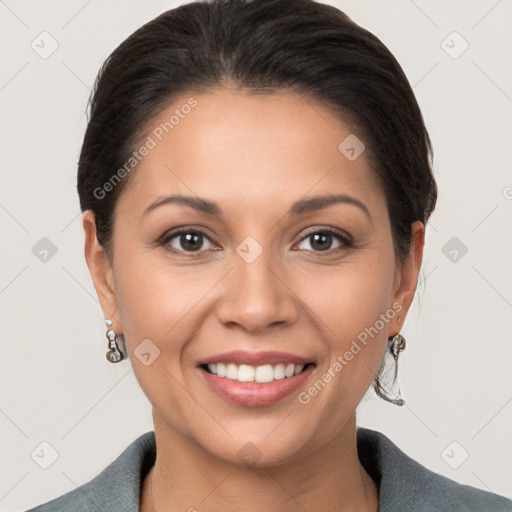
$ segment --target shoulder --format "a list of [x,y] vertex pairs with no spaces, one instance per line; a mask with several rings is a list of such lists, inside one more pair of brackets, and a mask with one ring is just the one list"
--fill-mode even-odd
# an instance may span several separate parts
[[29,510],[25,512],[97,512],[101,510],[106,510],[130,512],[139,512],[139,496],[141,482],[155,461],[156,453],[155,433],[151,431],[143,434],[135,440],[110,464],[99,474],[90,481],[63,495]]
[[380,503],[379,512],[417,512],[512,512],[512,501],[502,496],[462,484],[429,470],[408,456],[396,446],[393,442],[382,433],[364,428],[357,428],[358,453],[362,464],[368,472],[380,485]]
[[[388,438],[383,434],[369,429],[359,428],[357,432],[358,452],[361,462],[370,475],[379,483],[380,501],[379,512],[512,512],[512,501],[502,496],[466,485],[461,484],[429,470],[405,454]],[[57,498],[31,509],[26,512],[96,512],[100,510],[122,510],[126,512],[138,512],[140,487],[144,477],[154,463],[156,452],[155,436],[152,430],[140,436],[127,447],[116,459],[91,481]]]

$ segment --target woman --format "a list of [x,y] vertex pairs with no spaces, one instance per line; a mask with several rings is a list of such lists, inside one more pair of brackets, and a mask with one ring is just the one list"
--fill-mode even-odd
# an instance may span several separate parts
[[[109,362],[130,361],[139,384],[153,406],[154,431],[142,435],[94,480],[33,511],[140,510],[144,512],[184,510],[237,511],[353,510],[362,511],[512,511],[511,500],[440,477],[411,459],[381,433],[356,426],[356,408],[372,383],[379,396],[401,406],[404,402],[394,389],[399,355],[406,343],[400,332],[414,296],[422,260],[426,224],[436,204],[437,191],[432,171],[430,142],[417,102],[400,66],[383,44],[337,9],[309,0],[217,0],[187,4],[165,13],[136,31],[109,56],[96,82],[78,169],[78,189],[83,217],[86,259],[106,320]],[[384,370],[391,363],[394,374],[390,383]]]

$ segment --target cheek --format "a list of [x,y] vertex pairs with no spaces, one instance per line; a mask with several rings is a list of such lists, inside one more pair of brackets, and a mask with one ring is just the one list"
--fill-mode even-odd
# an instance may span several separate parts
[[151,339],[165,355],[172,354],[178,350],[188,337],[192,336],[195,323],[198,323],[197,312],[201,310],[202,298],[206,296],[222,274],[214,270],[205,267],[201,270],[190,267],[176,267],[166,263],[163,258],[147,258],[136,255],[120,259],[116,282],[116,295],[119,314],[123,327],[126,331],[125,338],[128,350],[134,350],[141,341],[147,338]]
[[[322,381],[315,389],[305,390],[309,396],[320,404],[328,401],[338,411],[353,410],[369,387],[381,363],[386,346],[391,321],[396,315],[396,311],[391,306],[394,277],[393,258],[379,257],[377,252],[350,260],[330,273],[320,273],[312,279],[303,275],[300,287],[300,297],[308,297],[305,301],[317,326],[321,328],[328,356],[324,365],[318,369],[319,377]],[[326,410],[332,410],[329,406]]]
[[[172,416],[166,419],[177,430],[186,430],[187,408],[190,408],[190,397],[185,390],[182,362],[187,343],[203,320],[201,314],[202,300],[218,279],[212,272],[196,271],[169,265],[157,258],[146,258],[140,254],[120,259],[118,268],[116,284],[116,293],[120,319],[126,332],[124,337],[134,373],[141,388],[152,404],[159,411],[172,411]],[[145,363],[140,354],[148,350],[150,361]],[[154,345],[148,344],[147,339]]]
[[[344,264],[332,269],[328,272],[318,271],[314,274],[305,272],[299,275],[295,284],[298,294],[311,311],[313,319],[317,318],[317,323],[324,327],[327,337],[338,342],[332,341],[333,345],[339,345],[341,350],[348,341],[357,338],[359,334],[372,326],[378,321],[380,316],[390,309],[393,290],[394,272],[392,261],[385,258],[375,258],[368,254],[366,258],[358,258],[348,259]],[[383,326],[379,321],[378,326],[380,331],[387,335],[387,324]]]

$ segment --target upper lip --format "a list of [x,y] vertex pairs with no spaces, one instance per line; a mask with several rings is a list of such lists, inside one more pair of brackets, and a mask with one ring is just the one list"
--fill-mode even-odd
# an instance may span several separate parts
[[273,351],[257,352],[235,351],[225,353],[216,355],[200,360],[197,366],[219,363],[232,363],[237,365],[244,364],[252,366],[257,366],[269,364],[273,365],[281,363],[286,364],[304,365],[312,362],[312,361],[296,355],[289,353]]

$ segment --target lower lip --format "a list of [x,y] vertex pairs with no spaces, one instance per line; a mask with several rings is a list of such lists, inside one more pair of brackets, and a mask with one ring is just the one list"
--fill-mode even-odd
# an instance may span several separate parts
[[219,377],[210,373],[200,366],[198,368],[210,387],[222,397],[230,402],[248,407],[261,407],[275,403],[294,392],[300,387],[313,371],[315,365],[310,365],[303,371],[300,374],[266,383],[245,382],[241,382],[223,377]]

